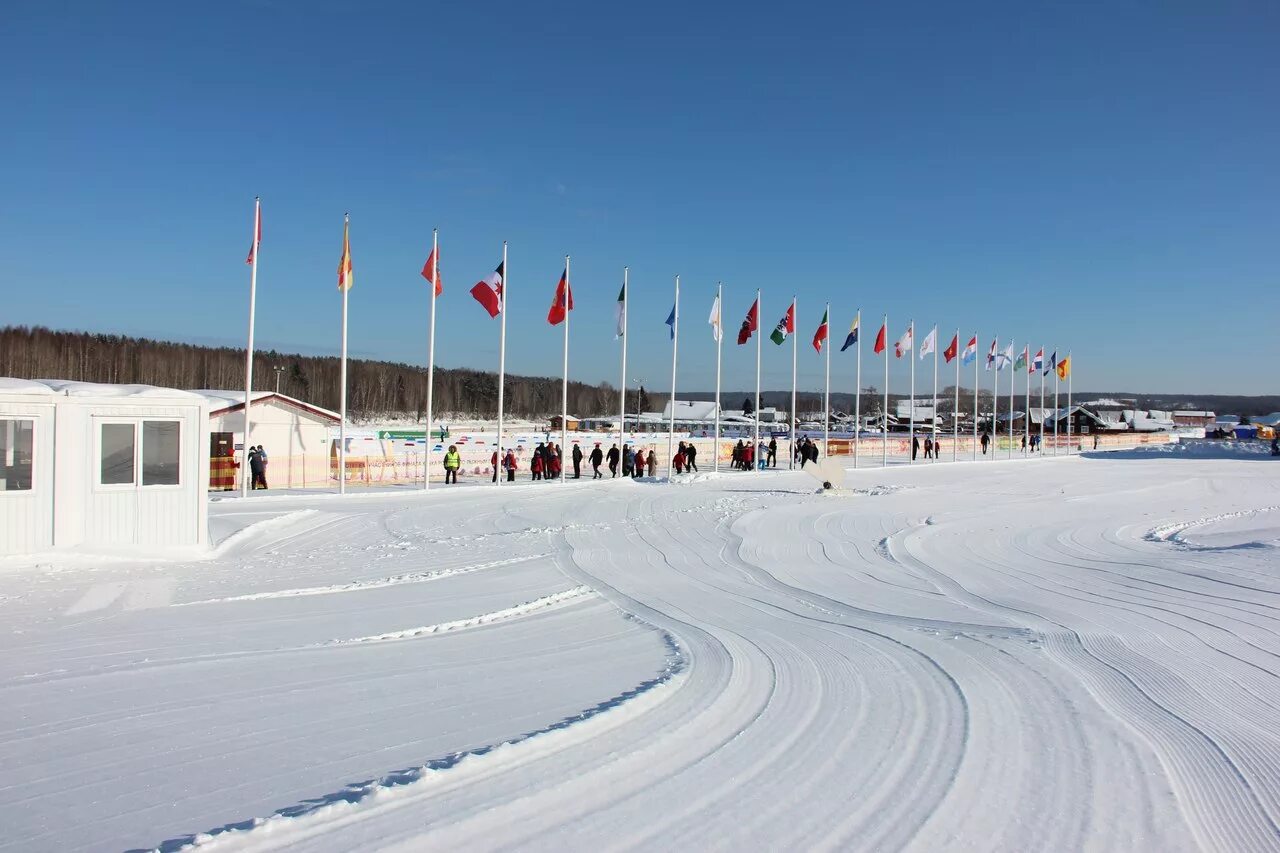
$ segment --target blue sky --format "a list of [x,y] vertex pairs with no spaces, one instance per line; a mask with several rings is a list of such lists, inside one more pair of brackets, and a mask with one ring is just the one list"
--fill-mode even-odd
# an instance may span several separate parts
[[[1280,286],[1280,4],[1227,2],[761,5],[328,3],[112,4],[14,1],[7,6],[0,86],[7,113],[0,148],[4,321],[243,346],[248,283],[245,259],[254,195],[265,199],[257,338],[284,351],[336,352],[340,303],[335,283],[343,211],[350,211],[357,287],[351,293],[352,353],[425,364],[427,291],[418,275],[435,225],[441,229],[444,282],[437,353],[441,366],[497,367],[497,327],[466,293],[510,244],[509,368],[558,376],[561,338],[544,320],[566,252],[574,257],[573,379],[618,382],[613,310],[624,263],[632,267],[631,377],[663,389],[671,375],[666,326],[674,273],[682,274],[681,386],[712,388],[715,352],[705,322],[717,279],[726,282],[725,327],[735,330],[759,286],[766,332],[798,294],[801,389],[820,388],[823,364],[807,343],[828,299],[838,339],[859,306],[870,336],[886,311],[895,337],[913,316],[922,334],[933,324],[1075,351],[1077,388],[1160,392],[1275,393],[1274,341]],[[754,353],[727,343],[725,387],[746,387],[753,379]],[[765,342],[765,386],[789,386],[790,354]],[[853,351],[833,358],[833,384],[853,388]],[[881,364],[865,350],[864,383],[879,382]],[[905,376],[905,361],[893,365],[895,391]]]

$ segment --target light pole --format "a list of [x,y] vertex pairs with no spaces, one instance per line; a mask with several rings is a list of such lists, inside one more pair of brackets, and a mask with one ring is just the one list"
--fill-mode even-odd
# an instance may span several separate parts
[[274,366],[273,369],[275,373],[275,393],[279,395],[281,376],[285,369],[283,366]]

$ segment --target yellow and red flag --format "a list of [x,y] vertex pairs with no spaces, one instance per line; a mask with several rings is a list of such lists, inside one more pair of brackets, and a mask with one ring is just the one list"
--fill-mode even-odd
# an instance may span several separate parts
[[1070,374],[1070,366],[1071,356],[1069,355],[1057,363],[1057,375],[1060,380],[1066,379]]
[[353,268],[349,240],[349,219],[344,218],[344,232],[342,253],[337,271],[338,275],[338,290],[343,291],[349,291],[353,285]]

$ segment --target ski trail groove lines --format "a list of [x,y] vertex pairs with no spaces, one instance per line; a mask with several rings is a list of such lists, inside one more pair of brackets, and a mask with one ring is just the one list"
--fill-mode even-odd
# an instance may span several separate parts
[[347,583],[325,586],[287,589],[246,594],[217,598],[175,603],[169,606],[180,607],[262,600],[269,599],[334,594],[383,588],[396,585],[428,582],[487,569],[507,566],[550,556],[549,554],[533,554],[466,566],[406,574],[365,581],[352,581]]

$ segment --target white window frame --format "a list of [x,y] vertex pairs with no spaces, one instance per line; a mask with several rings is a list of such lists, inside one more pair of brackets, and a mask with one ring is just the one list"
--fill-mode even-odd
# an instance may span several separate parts
[[0,414],[0,421],[30,421],[32,425],[32,448],[31,455],[32,459],[31,488],[23,490],[0,490],[0,500],[21,498],[35,495],[39,489],[39,467],[38,463],[39,445],[38,435],[41,418],[34,414],[6,414]]
[[[154,416],[94,416],[91,420],[93,427],[93,488],[95,492],[111,493],[133,491],[181,491],[185,486],[185,476],[183,454],[185,425],[182,417],[152,415]],[[142,481],[144,450],[144,433],[143,424],[149,421],[178,423],[178,482],[174,484],[143,485]],[[122,484],[102,484],[102,426],[114,424],[132,426],[134,430],[134,482]]]

